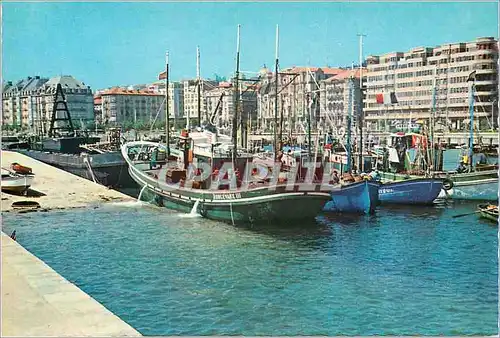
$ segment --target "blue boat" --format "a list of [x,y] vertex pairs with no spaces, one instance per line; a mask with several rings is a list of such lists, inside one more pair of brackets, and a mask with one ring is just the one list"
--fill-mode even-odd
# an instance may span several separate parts
[[354,213],[369,214],[373,213],[379,202],[379,187],[382,183],[372,180],[366,180],[357,182],[346,185],[333,190],[330,193],[332,199],[327,202],[323,210],[329,212]]
[[402,181],[396,181],[383,184],[379,187],[379,199],[382,204],[395,204],[418,205],[425,205],[432,204],[434,200],[438,197],[443,187],[443,179],[429,178],[418,178],[416,179],[410,179]]

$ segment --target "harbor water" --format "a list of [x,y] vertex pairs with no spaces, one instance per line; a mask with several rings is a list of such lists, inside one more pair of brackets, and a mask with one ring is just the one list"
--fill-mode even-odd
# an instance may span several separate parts
[[144,335],[492,335],[497,334],[498,302],[497,227],[473,215],[457,218],[452,215],[474,212],[476,204],[451,202],[428,207],[411,207],[379,208],[372,216],[348,216],[322,215],[309,224],[293,224],[287,228],[261,227],[243,228],[210,221],[193,214],[185,215],[140,203],[129,202],[107,205],[99,208],[20,214],[7,213],[3,215],[4,233],[16,230],[18,242]]

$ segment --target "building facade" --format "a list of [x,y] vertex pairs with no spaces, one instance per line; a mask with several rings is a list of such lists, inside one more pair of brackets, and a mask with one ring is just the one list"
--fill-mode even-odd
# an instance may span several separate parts
[[[332,130],[334,134],[341,135],[345,134],[345,129],[347,125],[347,118],[349,114],[349,110],[351,107],[351,125],[353,133],[355,134],[358,126],[358,119],[360,115],[363,102],[361,97],[360,74],[365,72],[365,70],[354,69],[356,70],[344,70],[333,76],[325,80],[321,81],[320,112],[323,125],[326,130]],[[365,83],[366,77],[363,77],[363,83]]]
[[[186,120],[188,118],[194,121],[198,119],[198,80],[185,80],[181,82],[183,90],[183,109],[184,107],[183,116]],[[211,90],[217,88],[218,84],[214,81],[208,80],[202,80],[200,91],[200,108],[201,118],[204,122],[208,113],[206,99],[205,101],[206,92]]]
[[[169,103],[169,115],[171,119],[178,120],[182,119],[184,116],[184,93],[183,84],[180,82],[169,82],[169,95],[168,99]],[[148,90],[155,92],[165,95],[165,81],[161,81],[164,79],[164,73],[159,74],[159,81],[157,81],[148,86]]]
[[164,99],[164,94],[157,93],[146,89],[138,90],[115,87],[107,90],[101,91],[96,98],[101,97],[101,121],[105,124],[140,123],[152,123],[155,121],[165,121],[165,110],[163,105]]
[[15,125],[24,127],[28,127],[42,133],[46,132],[53,114],[54,97],[57,85],[60,84],[64,93],[70,115],[74,123],[81,121],[88,122],[94,120],[94,109],[93,96],[91,88],[80,81],[68,75],[64,75],[48,79],[37,76],[28,78],[21,80],[16,83],[8,82],[4,85],[2,95],[3,121],[4,125]]
[[[343,70],[336,68],[300,67],[293,67],[284,69],[279,72],[278,83],[278,116],[283,115],[283,128],[295,132],[303,132],[307,123],[310,111],[311,122],[314,127],[326,125],[326,112],[320,110],[321,88],[320,82],[337,74]],[[276,97],[275,80],[274,74],[266,69],[261,70],[262,84],[258,94],[257,102],[258,118],[258,124],[259,128],[269,131],[273,129],[275,117],[275,101]]]
[[[468,131],[470,118],[469,109],[469,77],[475,72],[475,84],[474,127],[483,130],[497,128],[498,111],[497,107],[498,99],[497,85],[498,43],[494,38],[487,37],[468,42],[446,44],[433,48],[419,47],[406,52],[397,52],[367,57],[367,85],[364,109],[366,129],[376,131],[390,131],[408,125],[410,121],[429,120],[432,110],[436,123],[435,130],[452,131]],[[387,101],[377,100],[377,95],[393,93],[395,100]]]
[[[216,126],[230,132],[235,111],[235,92],[233,84],[229,82],[220,82],[218,87],[208,91],[205,94],[205,99],[207,104],[208,116],[214,115],[214,119]],[[257,96],[255,88],[250,83],[240,82],[240,101],[239,112],[241,113],[240,118],[242,117],[247,121],[248,126],[255,125],[257,120]],[[216,110],[220,100],[220,104],[217,112]]]

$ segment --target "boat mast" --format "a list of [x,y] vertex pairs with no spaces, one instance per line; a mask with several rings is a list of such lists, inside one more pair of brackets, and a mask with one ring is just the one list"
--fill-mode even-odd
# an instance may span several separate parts
[[358,167],[360,172],[363,172],[364,167],[363,156],[363,123],[364,119],[363,110],[363,81],[362,72],[363,56],[362,52],[363,44],[363,40],[364,34],[358,34],[359,38],[360,38],[359,43],[359,64],[360,98],[360,102],[358,119],[359,141],[359,165]]
[[468,160],[469,164],[469,171],[472,172],[473,168],[473,154],[474,136],[473,131],[474,133],[474,106],[475,84],[475,70],[469,76],[468,80],[469,90],[469,103],[470,123],[470,127],[469,150],[469,156]]
[[201,86],[200,67],[200,50],[198,45],[197,47],[197,106],[198,122],[198,126],[202,126],[201,119]]
[[279,48],[279,27],[280,26],[276,25],[276,34],[275,57],[275,100],[274,104],[275,108],[274,121],[274,126],[273,130],[274,134],[274,147],[273,145],[274,151],[274,160],[276,161],[277,160],[278,152],[277,136],[278,120],[278,76],[279,60],[279,56],[278,52]]
[[429,129],[430,135],[430,143],[429,147],[430,153],[430,157],[429,165],[432,165],[434,171],[435,169],[436,171],[435,164],[435,159],[434,138],[434,125],[435,121],[436,101],[436,97],[437,93],[436,88],[436,83],[437,71],[435,71],[433,82],[432,95],[432,109],[430,117]]
[[[312,145],[311,134],[312,115],[313,97],[313,93],[309,93],[308,96],[309,100],[308,105],[307,119],[308,123],[308,127],[307,131],[308,137],[308,159],[310,162],[312,156],[311,149]],[[312,77],[312,76],[309,72],[309,77],[313,78]]]
[[170,135],[169,108],[169,52],[166,52],[166,65],[165,72],[166,70],[165,83],[165,104],[166,120],[165,124],[166,132],[166,137],[167,155],[167,159],[170,155]]
[[237,150],[237,139],[238,121],[239,99],[239,65],[240,43],[240,24],[238,24],[237,29],[237,40],[236,63],[235,81],[234,88],[235,92],[234,103],[234,107],[235,107],[233,116],[232,135],[233,151],[232,156],[233,166],[234,168],[236,164]]
[[353,81],[353,77],[351,76],[349,80],[349,84],[348,105],[347,127],[347,146],[346,144],[347,152],[347,169],[350,174],[351,172],[351,126],[352,112],[353,106],[352,97]]

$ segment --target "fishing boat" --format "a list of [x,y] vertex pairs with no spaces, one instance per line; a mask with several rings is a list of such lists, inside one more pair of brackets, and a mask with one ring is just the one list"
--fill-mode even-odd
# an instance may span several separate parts
[[[426,145],[426,136],[422,134],[398,132],[392,135],[392,144],[387,147],[376,149],[374,153],[376,160],[375,167],[379,169],[382,182],[404,182],[413,181],[418,183],[411,185],[415,190],[415,194],[422,193],[429,185],[423,180],[442,180],[442,187],[436,198],[441,199],[475,200],[496,201],[498,197],[498,171],[494,169],[487,169],[478,170],[472,165],[466,172],[448,171],[443,171],[443,149],[438,148],[433,150],[434,155],[429,156],[430,151]],[[433,170],[429,170],[429,163],[434,163]],[[434,194],[433,188],[429,193],[429,198]]]
[[30,187],[34,179],[34,175],[22,175],[2,168],[1,179],[1,190],[5,192],[18,194],[22,194],[26,192]]
[[449,180],[453,183],[449,189],[443,189],[440,193],[438,197],[441,198],[463,200],[494,201],[498,200],[498,170],[489,170],[487,171],[483,171],[464,173],[436,173],[434,177],[442,177]]
[[428,205],[433,203],[439,195],[443,186],[443,179],[427,178],[416,178],[400,181],[389,181],[381,185],[378,190],[379,196],[379,200],[381,204],[394,204],[417,205]]
[[487,219],[496,223],[498,223],[498,219],[499,215],[498,207],[497,205],[485,204],[479,204],[478,207],[478,211],[480,215],[481,218]]
[[[204,217],[233,224],[266,222],[290,224],[302,220],[314,220],[330,197],[331,185],[322,184],[321,175],[314,180],[315,175],[304,175],[303,167],[298,170],[296,176],[281,172],[276,152],[273,161],[273,168],[268,169],[266,162],[254,163],[254,155],[238,149],[238,134],[240,97],[239,92],[239,24],[238,33],[235,84],[235,107],[232,126],[232,140],[230,144],[217,144],[213,138],[207,143],[195,143],[186,129],[171,142],[170,137],[169,118],[166,119],[166,144],[142,141],[125,143],[121,149],[122,155],[127,163],[131,177],[142,187],[140,197],[151,196],[151,201],[157,205],[184,212],[196,212]],[[176,157],[175,161],[151,162],[160,151],[166,153],[166,158]],[[168,55],[167,53],[166,81],[168,85]],[[276,53],[276,75],[278,68],[278,57]],[[263,177],[262,171],[268,172]],[[286,177],[292,178],[289,182]]]
[[331,200],[324,206],[324,211],[332,212],[349,213],[370,214],[374,213],[375,209],[378,204],[379,198],[379,192],[380,182],[369,180],[363,180],[358,182],[342,185],[331,190]]
[[[330,197],[330,186],[322,188],[321,183],[315,184],[300,183],[290,184],[283,182],[274,183],[269,179],[263,179],[257,171],[249,181],[242,181],[237,177],[237,172],[249,172],[253,155],[240,153],[236,162],[236,167],[231,166],[231,155],[208,146],[199,145],[188,151],[175,162],[168,163],[163,167],[151,169],[146,156],[140,161],[133,160],[129,154],[137,154],[145,150],[150,154],[160,149],[168,151],[164,145],[143,141],[128,143],[122,146],[122,153],[129,166],[129,174],[144,190],[144,196],[151,196],[154,204],[183,212],[197,212],[204,217],[233,224],[271,222],[275,224],[312,219],[319,214]],[[201,168],[202,163],[208,164],[210,173],[205,180],[198,180],[190,174]],[[186,169],[191,165],[193,170]],[[230,182],[235,182],[232,188]],[[185,165],[178,165],[186,161]]]
[[[335,144],[330,144],[326,149],[326,159],[334,170],[338,170],[342,175],[342,180],[340,185],[332,189],[331,194],[331,200],[325,206],[324,211],[346,213],[370,214],[374,212],[376,207],[379,203],[379,188],[381,183],[377,181],[369,179],[364,179],[357,175],[352,176],[353,158],[353,154],[351,142],[351,123],[353,107],[353,91],[354,85],[352,76],[349,81],[349,101],[347,121],[347,134],[345,146],[339,143]],[[360,146],[359,155],[360,160],[357,164],[361,167],[365,167],[366,156]],[[344,148],[346,152],[338,151],[340,147]]]

